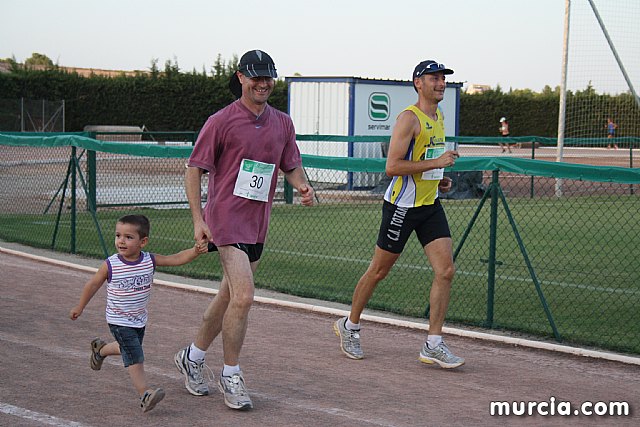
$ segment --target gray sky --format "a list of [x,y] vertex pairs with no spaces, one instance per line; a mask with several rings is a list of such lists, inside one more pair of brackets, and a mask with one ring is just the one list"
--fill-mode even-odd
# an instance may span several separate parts
[[423,59],[434,59],[455,70],[449,81],[499,85],[505,90],[528,88],[539,92],[546,84],[552,87],[560,85],[564,10],[564,0],[367,0],[323,0],[316,2],[285,0],[262,1],[176,0],[0,0],[3,20],[0,29],[0,58],[14,57],[21,63],[34,52],[45,54],[59,65],[102,69],[147,70],[155,57],[162,69],[166,60],[176,60],[183,71],[210,69],[219,53],[225,61],[250,49],[263,49],[274,58],[280,76],[349,76],[369,78],[408,80],[415,65]]

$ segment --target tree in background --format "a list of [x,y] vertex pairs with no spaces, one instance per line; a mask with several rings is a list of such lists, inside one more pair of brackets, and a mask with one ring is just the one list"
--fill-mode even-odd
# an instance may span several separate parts
[[223,60],[220,54],[218,54],[212,68],[212,72],[214,77],[230,77],[237,69],[238,64],[239,60],[237,55],[234,54],[231,59],[227,63]]
[[31,57],[25,60],[24,64],[25,68],[32,69],[41,67],[45,69],[51,69],[55,68],[53,61],[47,56],[43,54],[33,52]]

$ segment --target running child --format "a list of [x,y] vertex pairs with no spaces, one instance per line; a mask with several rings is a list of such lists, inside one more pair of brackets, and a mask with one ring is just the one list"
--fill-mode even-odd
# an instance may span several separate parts
[[78,304],[70,310],[69,317],[75,321],[82,313],[88,303],[105,282],[107,283],[106,319],[115,341],[107,343],[99,338],[91,340],[90,368],[97,371],[101,369],[104,359],[108,356],[121,355],[124,364],[140,397],[140,405],[144,413],[152,409],[165,397],[163,388],[148,388],[144,371],[144,355],[142,346],[148,314],[147,307],[156,266],[176,266],[185,264],[195,259],[199,254],[207,252],[207,247],[196,244],[193,248],[184,250],[178,253],[166,256],[142,251],[149,240],[150,223],[145,215],[126,215],[117,221],[115,229],[115,245],[118,252],[106,259],[93,277],[84,286]]

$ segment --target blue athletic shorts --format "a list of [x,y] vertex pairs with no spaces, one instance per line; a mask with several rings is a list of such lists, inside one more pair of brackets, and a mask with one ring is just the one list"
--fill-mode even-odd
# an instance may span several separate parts
[[125,367],[135,364],[144,363],[144,355],[142,345],[145,332],[145,328],[136,328],[124,326],[109,324],[109,328],[113,336],[119,345],[123,362]]

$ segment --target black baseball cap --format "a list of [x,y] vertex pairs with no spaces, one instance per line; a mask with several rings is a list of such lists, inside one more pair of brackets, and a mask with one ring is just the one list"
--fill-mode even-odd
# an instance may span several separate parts
[[453,70],[446,68],[446,66],[433,60],[426,60],[419,63],[415,68],[413,73],[412,80],[421,76],[427,74],[438,72],[442,72],[446,75],[453,74],[454,72]]
[[[277,78],[277,74],[274,62],[270,56],[265,52],[261,50],[252,50],[245,53],[241,58],[238,65],[238,71],[250,78],[262,76],[274,78]],[[241,84],[235,72],[234,72],[230,78],[229,87],[231,91],[236,97],[240,98],[242,94]]]

